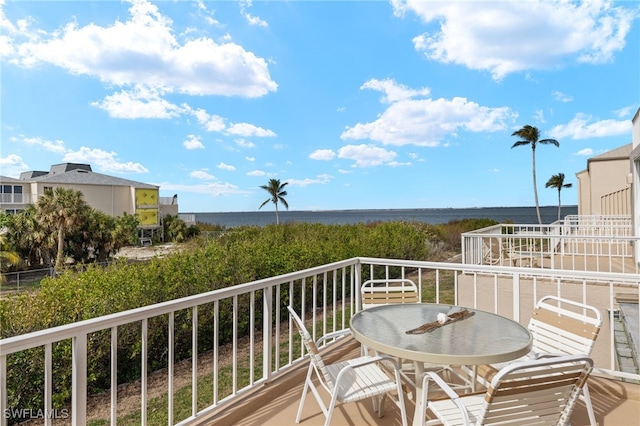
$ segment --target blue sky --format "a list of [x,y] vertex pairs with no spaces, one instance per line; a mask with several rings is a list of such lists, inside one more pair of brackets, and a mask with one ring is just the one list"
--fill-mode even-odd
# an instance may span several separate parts
[[540,205],[557,205],[557,191],[543,186],[552,175],[563,172],[573,188],[562,190],[562,204],[577,204],[576,173],[586,168],[588,158],[631,142],[631,120],[640,105],[640,4],[636,1],[404,1],[159,1],[0,1],[1,110],[0,175],[14,177],[28,170],[48,170],[52,164],[71,162],[90,163],[94,171],[160,186],[161,196],[179,195],[180,212],[255,211],[269,195],[259,187],[274,178],[287,183],[289,210],[533,206],[531,147],[510,148],[518,140],[510,134],[526,124],[538,127],[542,138],[556,138],[561,146],[540,145],[536,151]]

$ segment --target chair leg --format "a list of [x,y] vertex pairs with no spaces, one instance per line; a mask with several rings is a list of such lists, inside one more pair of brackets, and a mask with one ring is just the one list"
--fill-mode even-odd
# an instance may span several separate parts
[[377,414],[378,412],[378,418],[379,418],[383,417],[384,413],[384,405],[387,394],[384,394],[378,397],[374,397],[374,399],[375,399],[379,398],[378,405]]
[[333,411],[336,405],[337,401],[337,392],[333,392],[333,393],[329,407],[325,413],[325,421],[324,426],[329,426],[332,417]]
[[304,384],[303,391],[301,397],[295,422],[296,424],[300,422],[300,420],[304,404],[309,387],[313,367],[310,365],[306,379]]
[[597,424],[593,407],[590,397],[590,395],[588,387],[588,383],[585,383],[580,396],[580,398],[584,400],[587,410],[590,423],[591,426],[596,426]]

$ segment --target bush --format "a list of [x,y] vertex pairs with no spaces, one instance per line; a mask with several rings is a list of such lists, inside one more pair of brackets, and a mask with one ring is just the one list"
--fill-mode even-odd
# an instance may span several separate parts
[[[66,271],[58,277],[43,280],[40,290],[7,297],[0,301],[0,336],[4,338],[140,307],[359,256],[386,258],[429,260],[436,239],[453,240],[452,234],[472,223],[455,224],[449,232],[446,227],[409,222],[387,222],[374,224],[334,225],[299,223],[261,227],[247,226],[232,229],[217,238],[196,237],[178,253],[144,263],[117,262],[106,267],[91,266],[84,272]],[[7,357],[7,385],[9,406],[36,409],[42,407],[42,394],[36,391],[41,386],[44,368],[42,347]],[[120,383],[139,379],[141,346],[139,323],[118,328],[118,379]],[[89,392],[99,392],[109,385],[110,331],[106,330],[89,336],[88,348]],[[54,408],[61,408],[70,396],[71,371],[70,342],[61,342],[53,345],[54,380],[56,384]],[[167,366],[167,315],[151,319],[148,325],[149,370],[159,369]],[[175,313],[176,360],[191,357],[191,310]],[[201,340],[198,346],[203,350],[211,349],[214,319],[206,317],[211,310],[202,309],[199,318]],[[231,340],[231,326],[224,327],[231,310],[220,308],[221,330],[230,332],[219,337],[221,345]],[[240,297],[241,312],[249,313],[249,299]],[[248,318],[243,318],[241,324],[248,324]],[[262,311],[258,302],[257,316]]]

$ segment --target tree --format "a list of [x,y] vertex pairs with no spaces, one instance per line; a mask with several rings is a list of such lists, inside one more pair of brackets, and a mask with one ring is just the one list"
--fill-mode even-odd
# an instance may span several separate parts
[[19,255],[22,261],[26,263],[30,268],[39,268],[45,266],[51,266],[56,244],[55,238],[51,229],[50,224],[40,223],[36,217],[36,208],[34,204],[29,204],[19,213],[13,215],[11,225],[9,229],[8,239]]
[[287,192],[283,189],[288,185],[289,182],[281,183],[279,179],[270,179],[268,185],[259,186],[270,194],[270,197],[262,203],[259,208],[261,208],[268,203],[272,201],[275,205],[276,217],[276,224],[279,224],[278,206],[278,202],[281,202],[288,210],[288,204],[285,198],[283,198],[287,196]]
[[559,148],[559,142],[554,139],[545,139],[539,140],[539,130],[535,127],[526,124],[524,127],[512,133],[512,136],[517,136],[523,139],[513,144],[511,148],[524,145],[530,145],[532,150],[532,160],[533,182],[534,193],[536,209],[539,224],[543,224],[540,213],[537,189],[536,176],[536,157],[535,155],[537,144],[552,144]]
[[[8,232],[11,222],[10,216],[5,213],[0,213],[0,272],[5,272],[9,266],[16,265],[19,261],[19,257],[17,253],[10,248],[7,237]],[[0,275],[0,284],[4,284],[5,280],[4,275]]]
[[565,176],[564,173],[559,173],[552,176],[546,183],[545,188],[556,188],[558,191],[558,220],[562,219],[561,218],[561,188],[571,188],[573,184],[569,183],[564,183]]
[[56,260],[54,266],[55,270],[61,270],[64,260],[65,236],[73,230],[76,225],[85,216],[88,206],[83,199],[81,191],[60,187],[58,187],[53,190],[47,190],[41,198],[37,201],[36,210],[36,217],[41,221],[51,224],[57,236],[57,243]]

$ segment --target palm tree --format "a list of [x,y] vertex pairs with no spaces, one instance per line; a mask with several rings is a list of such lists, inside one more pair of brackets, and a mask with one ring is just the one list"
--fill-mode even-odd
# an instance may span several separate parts
[[564,183],[565,176],[564,173],[559,173],[556,175],[552,175],[550,179],[546,183],[546,188],[557,188],[558,192],[558,221],[561,217],[561,198],[560,194],[562,188],[571,188],[573,184],[569,183]]
[[36,211],[36,216],[41,222],[50,223],[57,235],[57,247],[56,258],[54,266],[55,270],[59,271],[63,264],[64,254],[64,248],[65,237],[84,216],[87,206],[82,197],[82,192],[76,190],[60,187],[56,187],[55,190],[48,190],[44,194],[37,202]]
[[259,186],[270,194],[270,197],[262,203],[259,208],[261,208],[268,203],[272,201],[275,205],[276,213],[276,224],[279,224],[278,206],[278,202],[281,202],[288,210],[288,203],[284,197],[287,196],[287,192],[284,189],[289,182],[281,183],[279,179],[270,179],[268,185]]
[[536,160],[535,153],[537,144],[552,144],[559,148],[559,142],[554,139],[547,139],[539,140],[539,130],[535,127],[526,124],[524,127],[512,133],[512,136],[517,136],[523,139],[513,144],[512,148],[523,145],[531,145],[532,151],[532,156],[533,184],[536,209],[539,224],[543,224],[540,213],[536,180]]

